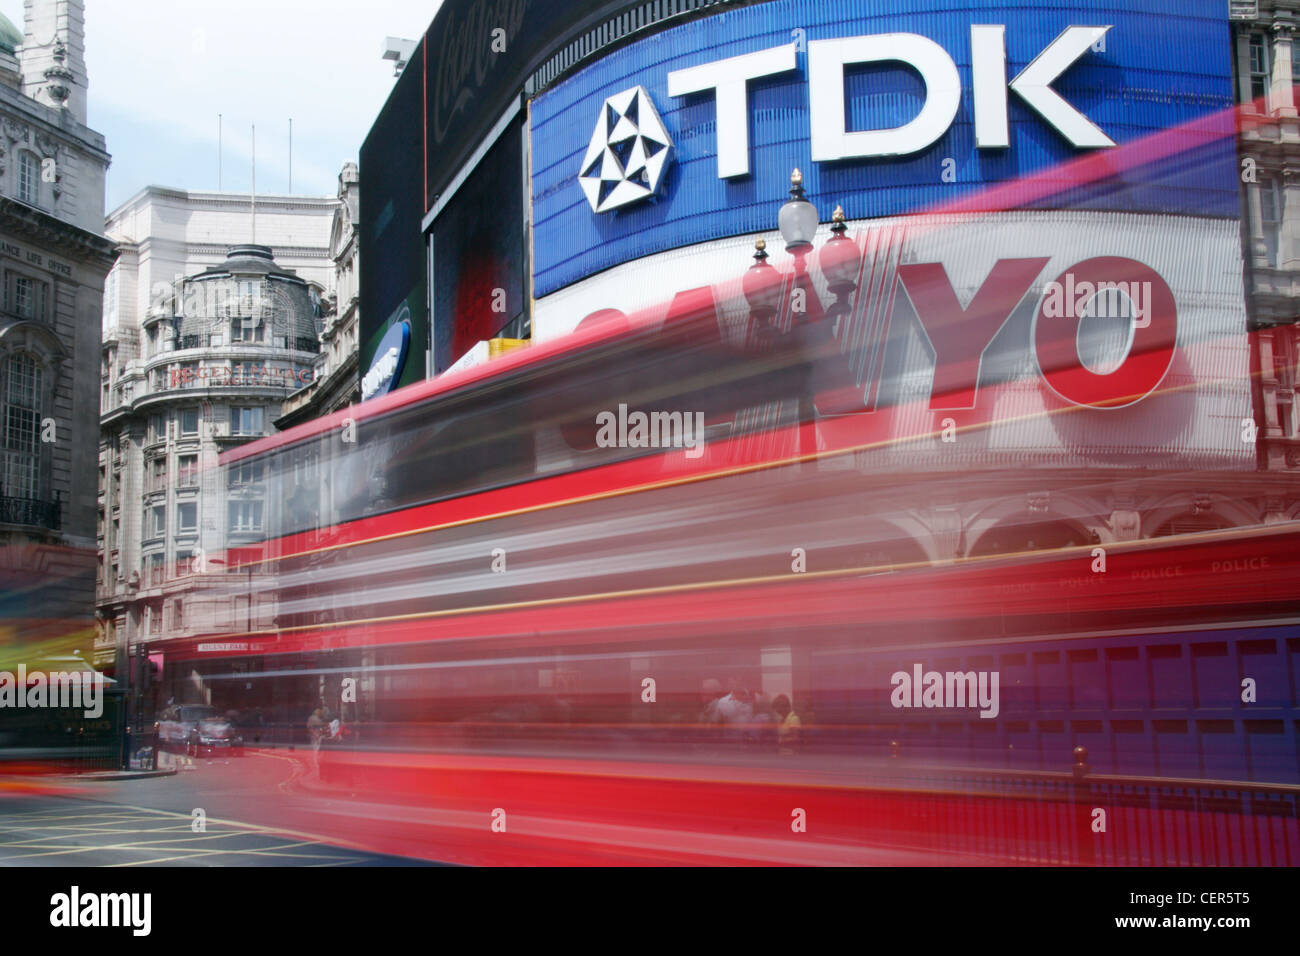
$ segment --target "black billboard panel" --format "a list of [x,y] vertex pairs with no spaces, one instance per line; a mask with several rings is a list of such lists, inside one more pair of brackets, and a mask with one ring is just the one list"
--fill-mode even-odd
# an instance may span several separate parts
[[360,326],[360,374],[364,375],[373,362],[374,350],[388,328],[406,318],[411,321],[411,360],[406,363],[399,386],[424,378],[424,355],[428,339],[424,251],[421,224],[425,209],[423,191],[423,75],[425,44],[419,44],[360,149]]
[[478,342],[495,336],[524,312],[526,257],[524,223],[522,124],[511,123],[438,215],[431,228],[432,260],[432,293],[434,374],[442,372]]
[[514,97],[522,92],[526,79],[556,48],[597,22],[632,5],[625,0],[445,0],[427,33],[423,44],[427,50],[425,154],[427,165],[425,208],[429,209],[483,140]]

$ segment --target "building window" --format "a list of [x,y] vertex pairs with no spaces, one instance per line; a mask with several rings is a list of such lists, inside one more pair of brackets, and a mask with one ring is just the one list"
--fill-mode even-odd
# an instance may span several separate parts
[[175,553],[175,576],[183,576],[196,572],[196,555],[191,551],[179,551]]
[[151,481],[151,491],[165,491],[167,487],[167,461],[165,457],[161,457],[153,460],[152,464]]
[[180,425],[180,434],[183,436],[192,436],[198,434],[199,412],[197,408],[181,409],[179,413]]
[[158,442],[165,441],[167,437],[167,421],[166,416],[162,413],[154,413],[150,415],[149,423],[148,438],[150,442]]
[[166,510],[164,506],[159,505],[151,508],[151,522],[150,526],[151,536],[158,537],[165,535],[166,531]]
[[262,297],[262,281],[255,279],[239,279],[236,284],[236,291],[237,299],[235,305],[240,313],[246,315],[256,315],[261,311]]
[[38,205],[38,194],[39,170],[36,158],[32,153],[23,150],[19,155],[17,175],[18,175],[18,200],[33,206]]
[[173,628],[178,629],[183,627],[183,600],[178,598],[173,601]]
[[197,486],[198,470],[198,455],[180,455],[178,459],[178,487],[185,488]]
[[263,502],[259,501],[232,501],[228,503],[229,513],[229,531],[232,533],[260,531],[262,527]]
[[1278,267],[1279,259],[1279,239],[1281,231],[1281,223],[1283,196],[1276,176],[1263,176],[1259,185],[1260,196],[1261,226],[1266,248],[1267,264],[1274,268]]
[[18,273],[6,272],[5,307],[8,312],[24,320],[46,321],[47,317],[48,284]]
[[234,320],[231,325],[231,342],[262,342],[262,324],[260,320],[254,317],[242,317]]
[[150,584],[156,586],[162,584],[164,579],[164,556],[161,554],[152,554],[148,560],[148,574]]
[[178,503],[177,510],[177,525],[178,533],[193,532],[197,530],[197,502]]
[[1269,86],[1269,53],[1266,39],[1263,34],[1255,33],[1250,36],[1249,45],[1250,95],[1252,101],[1259,101],[1260,108],[1266,111],[1268,108],[1266,98]]
[[4,364],[5,378],[3,429],[4,467],[2,492],[5,496],[35,499],[40,498],[39,466],[39,447],[41,394],[43,386],[43,369],[30,355],[18,354],[8,358]]
[[262,482],[264,473],[264,461],[245,461],[231,466],[229,473],[229,483],[232,488],[246,486]]
[[254,436],[263,434],[263,409],[259,407],[231,407],[231,434],[238,436]]

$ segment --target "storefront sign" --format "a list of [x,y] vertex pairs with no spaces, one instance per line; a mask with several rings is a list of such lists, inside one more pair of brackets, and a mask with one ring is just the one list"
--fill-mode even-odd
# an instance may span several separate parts
[[280,386],[290,388],[302,387],[314,380],[314,370],[306,367],[296,369],[251,365],[238,365],[231,367],[218,366],[193,368],[175,368],[170,369],[169,388],[181,388],[194,386],[211,387]]

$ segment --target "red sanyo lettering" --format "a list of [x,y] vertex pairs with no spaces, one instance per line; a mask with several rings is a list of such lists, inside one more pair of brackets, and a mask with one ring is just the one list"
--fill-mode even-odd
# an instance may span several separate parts
[[1077,353],[1078,332],[1081,317],[1077,315],[1046,319],[1041,301],[1035,319],[1034,343],[1042,375],[1057,394],[1074,404],[1097,407],[1120,407],[1140,401],[1158,386],[1172,362],[1177,334],[1177,310],[1172,290],[1152,268],[1138,261],[1122,257],[1097,257],[1075,264],[1055,280],[1063,284],[1067,273],[1073,274],[1074,283],[1091,282],[1096,287],[1105,282],[1122,283],[1149,283],[1150,295],[1142,321],[1135,323],[1131,346],[1123,363],[1109,375],[1097,374],[1086,368]]
[[1048,259],[1044,258],[998,260],[966,309],[962,309],[943,265],[939,263],[900,265],[898,273],[936,355],[935,372],[930,401],[930,409],[969,409],[975,406],[980,363],[984,351],[1026,293]]
[[[1056,394],[1072,404],[1102,408],[1129,406],[1153,392],[1172,363],[1177,331],[1177,315],[1173,292],[1155,270],[1136,260],[1112,256],[1091,258],[1065,269],[1054,281],[1064,286],[1069,277],[1073,283],[1149,283],[1150,295],[1143,321],[1135,324],[1131,346],[1123,362],[1109,374],[1096,373],[1085,366],[1078,355],[1078,332],[1082,317],[1075,309],[1060,317],[1045,317],[1041,301],[1034,319],[1033,346],[1043,378]],[[936,367],[930,409],[969,409],[975,406],[981,356],[1031,287],[1048,260],[1044,258],[999,259],[967,307],[963,311],[944,267],[938,263],[900,265],[897,272],[936,354]]]
[[[1140,320],[1134,323],[1131,344],[1120,366],[1105,374],[1086,368],[1078,353],[1078,335],[1084,309],[1069,308],[1063,315],[1045,315],[1043,297],[1037,305],[1033,323],[1032,344],[1044,382],[1063,400],[1081,406],[1116,408],[1136,403],[1156,389],[1173,361],[1177,330],[1177,311],[1173,292],[1157,272],[1142,262],[1123,257],[1107,256],[1087,259],[1067,268],[1051,281],[1061,288],[1110,287],[1150,289]],[[962,306],[941,262],[898,265],[897,279],[908,296],[937,358],[929,405],[932,410],[975,409],[982,355],[1040,276],[1048,257],[998,259],[966,307]],[[863,404],[861,382],[852,374],[848,357],[836,348],[827,350],[819,337],[828,335],[815,291],[810,289],[808,312],[794,324],[783,308],[781,326],[802,334],[809,352],[831,355],[818,361],[813,379],[819,384],[818,409],[827,397],[855,391],[852,401],[833,401],[833,412],[874,411],[874,402]],[[719,319],[714,289],[706,286],[677,293],[670,306],[660,333],[669,339],[701,344],[703,329],[714,345]],[[584,317],[577,328],[628,326],[627,316],[617,309],[603,309]],[[594,448],[586,422],[565,426],[566,437],[574,448]],[[790,289],[788,275],[782,292]]]

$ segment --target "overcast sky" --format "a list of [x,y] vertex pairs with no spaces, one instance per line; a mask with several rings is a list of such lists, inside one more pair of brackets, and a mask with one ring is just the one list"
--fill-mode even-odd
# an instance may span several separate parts
[[[257,192],[283,192],[289,188],[288,119],[293,118],[293,193],[333,196],[341,163],[357,159],[360,144],[393,85],[393,64],[380,58],[385,35],[418,38],[428,26],[442,0],[87,0],[86,55],[89,78],[89,126],[105,135],[112,162],[107,174],[107,212],[148,184],[190,189],[218,188],[218,113],[224,115],[222,189],[245,192],[250,188],[251,124],[256,124]],[[22,29],[22,0],[0,0],[0,10]]]

